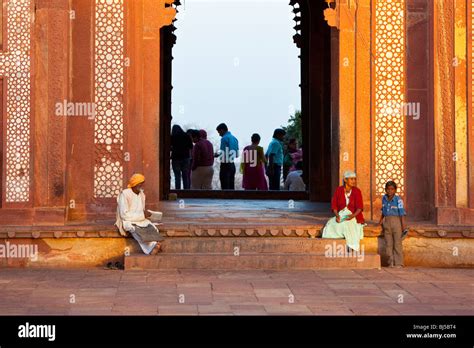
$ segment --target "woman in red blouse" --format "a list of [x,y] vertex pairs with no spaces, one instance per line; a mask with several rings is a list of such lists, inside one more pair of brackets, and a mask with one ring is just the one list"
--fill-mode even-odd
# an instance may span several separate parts
[[346,239],[347,246],[354,250],[359,251],[360,247],[360,241],[363,237],[363,226],[365,222],[363,215],[363,201],[361,191],[356,187],[357,181],[356,174],[351,171],[344,172],[344,182],[343,186],[338,187],[335,192],[331,202],[331,208],[335,215],[335,217],[329,220],[323,230],[323,238],[327,238],[338,239],[342,238]]

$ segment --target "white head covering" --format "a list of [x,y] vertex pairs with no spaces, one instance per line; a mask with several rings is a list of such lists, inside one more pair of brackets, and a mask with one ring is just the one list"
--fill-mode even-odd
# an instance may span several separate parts
[[355,178],[357,177],[355,172],[353,171],[347,170],[349,171],[345,171],[343,177],[345,179],[351,178]]

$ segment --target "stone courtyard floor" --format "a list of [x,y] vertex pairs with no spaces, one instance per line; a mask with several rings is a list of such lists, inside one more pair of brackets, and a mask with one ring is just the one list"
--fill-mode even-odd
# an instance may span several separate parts
[[406,269],[352,270],[276,271],[191,271],[185,270],[167,271],[121,271],[95,269],[79,270],[0,269],[0,315],[311,315],[474,315],[474,269],[462,269],[404,268]]

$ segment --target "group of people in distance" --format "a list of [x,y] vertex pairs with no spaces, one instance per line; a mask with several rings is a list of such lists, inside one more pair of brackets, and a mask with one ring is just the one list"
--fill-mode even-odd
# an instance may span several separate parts
[[[195,130],[191,129],[185,132],[179,125],[173,125],[171,135],[171,159],[175,182],[175,189],[212,190],[212,181],[214,174],[214,162],[217,158],[220,163],[219,177],[222,190],[235,190],[235,177],[237,171],[235,161],[239,156],[239,143],[237,139],[229,130],[225,123],[220,123],[216,129],[221,138],[219,151],[215,152],[212,144],[207,138],[207,132],[203,130]],[[244,148],[241,155],[240,171],[243,175],[242,188],[246,190],[256,190],[263,191],[272,190],[277,191],[281,189],[281,182],[283,174],[284,189],[291,191],[306,191],[306,186],[303,180],[303,161],[302,149],[298,147],[297,139],[289,139],[286,151],[284,143],[286,132],[282,129],[276,129],[266,152],[260,145],[261,138],[259,134],[252,134],[251,139],[251,144]]]

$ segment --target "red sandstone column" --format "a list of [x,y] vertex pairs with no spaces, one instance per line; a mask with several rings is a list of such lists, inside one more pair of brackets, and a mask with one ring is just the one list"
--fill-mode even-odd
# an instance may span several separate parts
[[[68,131],[67,148],[68,163],[67,170],[67,210],[68,218],[72,220],[86,220],[86,205],[93,203],[94,153],[94,122],[84,117],[69,118],[67,127]],[[94,0],[72,0],[71,10],[75,12],[75,18],[72,22],[71,53],[71,75],[70,98],[72,102],[94,102],[93,78],[94,54],[93,46],[94,28]]]
[[126,146],[131,156],[126,169],[126,175],[130,176],[134,172],[142,172],[146,177],[147,205],[157,205],[159,201],[159,148],[160,122],[159,117],[160,103],[160,29],[165,25],[169,25],[175,15],[175,9],[165,8],[165,2],[169,3],[173,1],[139,0],[128,1],[129,10],[128,19],[128,48],[130,63],[126,85],[127,95],[127,110],[129,117]]
[[368,219],[373,218],[373,210],[374,198],[372,193],[373,179],[372,143],[371,86],[371,1],[363,0],[356,4],[339,2],[339,70],[338,74],[339,84],[339,121],[338,128],[339,166],[333,175],[336,179],[339,186],[342,181],[342,173],[347,170],[355,170],[358,175],[358,185],[362,192],[364,200],[364,211]]
[[453,158],[455,151],[455,124],[454,119],[455,115],[454,100],[454,68],[452,63],[454,55],[454,0],[437,0],[434,6],[434,25],[433,29],[434,37],[434,122],[435,144],[435,205],[437,209],[437,222],[441,224],[459,224],[459,212],[455,209],[456,199],[456,181],[455,162]]
[[355,48],[356,60],[355,74],[356,96],[356,111],[354,128],[355,130],[355,169],[358,176],[358,187],[361,189],[364,201],[364,210],[366,218],[372,218],[378,213],[373,211],[373,198],[371,189],[373,185],[371,178],[372,166],[373,162],[372,157],[371,145],[373,141],[371,105],[371,46],[370,42],[371,34],[371,0],[360,0],[358,4],[356,20],[357,32]]
[[[129,154],[129,161],[125,162],[124,174],[125,176],[125,181],[135,172],[143,172],[142,140],[143,118],[143,105],[142,101],[143,93],[144,65],[142,64],[143,36],[143,0],[132,1],[127,3],[127,30],[126,34],[127,40],[127,58],[129,61],[129,66],[126,71],[125,90],[126,90],[125,101],[126,99],[125,111],[128,116],[129,121],[125,133],[125,153]],[[148,172],[144,173],[147,178],[147,186],[149,181],[149,176]],[[151,187],[147,187],[147,194],[149,194]]]
[[35,23],[32,40],[34,47],[34,65],[33,86],[34,90],[32,104],[35,117],[33,134],[34,144],[33,149],[34,171],[33,184],[34,192],[34,206],[42,208],[47,207],[53,207],[57,209],[36,209],[35,223],[43,222],[64,222],[65,188],[66,146],[66,119],[55,115],[55,103],[68,99],[69,67],[68,63],[69,43],[68,36],[70,23],[68,2],[62,1],[55,1],[37,0],[36,5]]
[[434,193],[433,189],[434,177],[434,146],[432,137],[433,131],[433,117],[432,100],[433,88],[432,69],[433,49],[431,39],[431,17],[433,2],[429,0],[408,0],[407,5],[407,46],[406,65],[407,69],[406,88],[406,102],[411,103],[419,103],[420,109],[420,114],[418,119],[410,115],[406,117],[406,203],[410,218],[418,220],[431,220],[434,215]]
[[355,31],[355,6],[350,7],[344,2],[339,2],[340,23],[339,42],[339,133],[339,168],[338,173],[333,173],[333,175],[337,175],[341,184],[342,180],[343,171],[355,169],[355,153],[356,149],[355,138],[355,128],[356,124],[355,113],[355,96],[356,88],[355,81],[356,63],[355,46],[356,42]]
[[339,88],[339,44],[339,30],[336,28],[331,28],[331,106],[331,192],[335,191],[336,187],[340,186],[339,175],[340,168],[339,143],[340,139],[339,124],[339,97],[340,93]]
[[472,2],[468,2],[467,11],[467,37],[468,41],[467,54],[467,64],[468,84],[467,88],[468,96],[468,120],[467,125],[468,157],[468,174],[469,208],[474,209],[474,119],[473,108],[474,104],[473,91],[474,74],[472,72],[474,67],[473,62],[474,64],[474,32],[473,34],[474,23],[472,15],[470,15],[474,9]]

